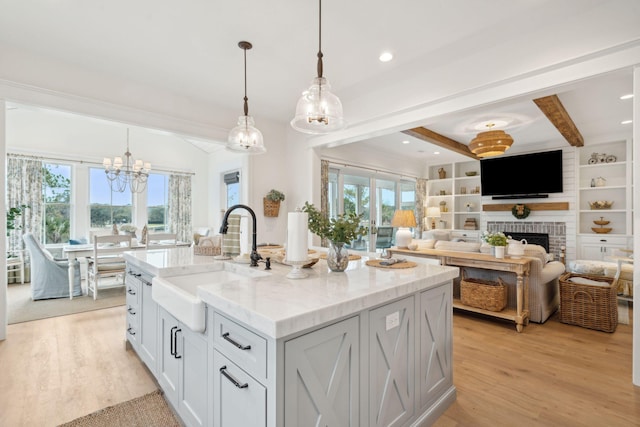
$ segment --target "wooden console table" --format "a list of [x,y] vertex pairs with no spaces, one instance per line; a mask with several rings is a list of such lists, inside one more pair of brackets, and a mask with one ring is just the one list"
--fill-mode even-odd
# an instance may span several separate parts
[[459,299],[454,299],[453,306],[455,308],[495,317],[515,321],[517,332],[522,332],[524,326],[528,324],[530,315],[528,298],[529,290],[529,276],[531,259],[521,258],[517,259],[508,257],[502,259],[496,258],[491,255],[471,252],[447,251],[430,249],[414,250],[394,248],[389,248],[387,252],[393,255],[409,256],[438,259],[441,265],[476,268],[499,271],[512,272],[516,274],[516,309],[506,308],[499,312],[495,312],[468,306],[461,303]]

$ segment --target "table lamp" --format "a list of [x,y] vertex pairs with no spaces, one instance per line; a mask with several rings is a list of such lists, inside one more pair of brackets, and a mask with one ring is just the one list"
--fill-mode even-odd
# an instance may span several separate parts
[[417,225],[413,210],[396,210],[392,219],[391,224],[392,227],[397,227],[398,229],[396,233],[396,246],[399,248],[407,248],[413,238],[409,228],[418,226]]
[[435,218],[440,218],[440,214],[441,212],[439,207],[428,207],[427,210],[427,217],[430,217],[432,222],[431,223],[431,229],[436,229],[436,223]]

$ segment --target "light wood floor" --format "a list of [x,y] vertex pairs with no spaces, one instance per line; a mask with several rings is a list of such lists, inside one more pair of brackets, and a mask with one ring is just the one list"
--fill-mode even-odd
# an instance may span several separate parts
[[125,350],[125,306],[9,325],[7,340],[0,342],[0,427],[40,427],[55,426],[95,411],[145,394],[157,389],[154,381],[134,352]]
[[[640,426],[640,388],[633,386],[631,380],[632,326],[620,324],[615,333],[610,334],[562,324],[554,316],[543,325],[529,324],[520,335],[510,323],[455,313],[454,318],[454,382],[457,388],[457,400],[436,423],[436,427],[465,426],[481,427],[510,426],[534,427],[539,426]],[[124,351],[124,306],[9,326],[8,339],[0,343],[0,426],[54,426],[110,405],[143,395],[156,389],[156,384],[132,351]]]

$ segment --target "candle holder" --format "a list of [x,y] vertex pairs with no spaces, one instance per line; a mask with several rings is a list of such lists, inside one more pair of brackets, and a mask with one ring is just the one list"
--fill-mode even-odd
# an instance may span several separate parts
[[308,259],[303,261],[294,261],[284,260],[283,262],[284,264],[292,266],[292,270],[286,275],[287,278],[294,279],[300,279],[308,277],[308,275],[306,272],[302,271],[302,267],[310,263],[312,259]]

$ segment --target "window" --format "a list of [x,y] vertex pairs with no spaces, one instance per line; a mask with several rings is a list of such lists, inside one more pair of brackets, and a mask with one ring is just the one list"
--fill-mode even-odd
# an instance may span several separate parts
[[405,210],[415,210],[416,206],[416,187],[415,182],[405,181],[401,181],[400,184],[401,199],[400,202],[400,209]]
[[148,229],[155,231],[168,231],[166,222],[168,209],[168,181],[169,177],[165,175],[153,173],[149,175],[147,183],[147,215]]
[[71,211],[71,166],[62,164],[43,163],[43,192],[44,206],[43,208],[44,244],[53,244],[67,242],[69,238],[71,219],[70,213]]
[[132,223],[132,195],[128,187],[122,192],[112,191],[108,180],[103,169],[94,168],[90,168],[90,193],[89,197],[90,209],[91,228],[103,228],[108,227],[114,224]]
[[226,195],[226,207],[227,209],[232,206],[240,203],[240,173],[237,171],[233,172],[224,174],[223,178],[226,189],[225,193]]

